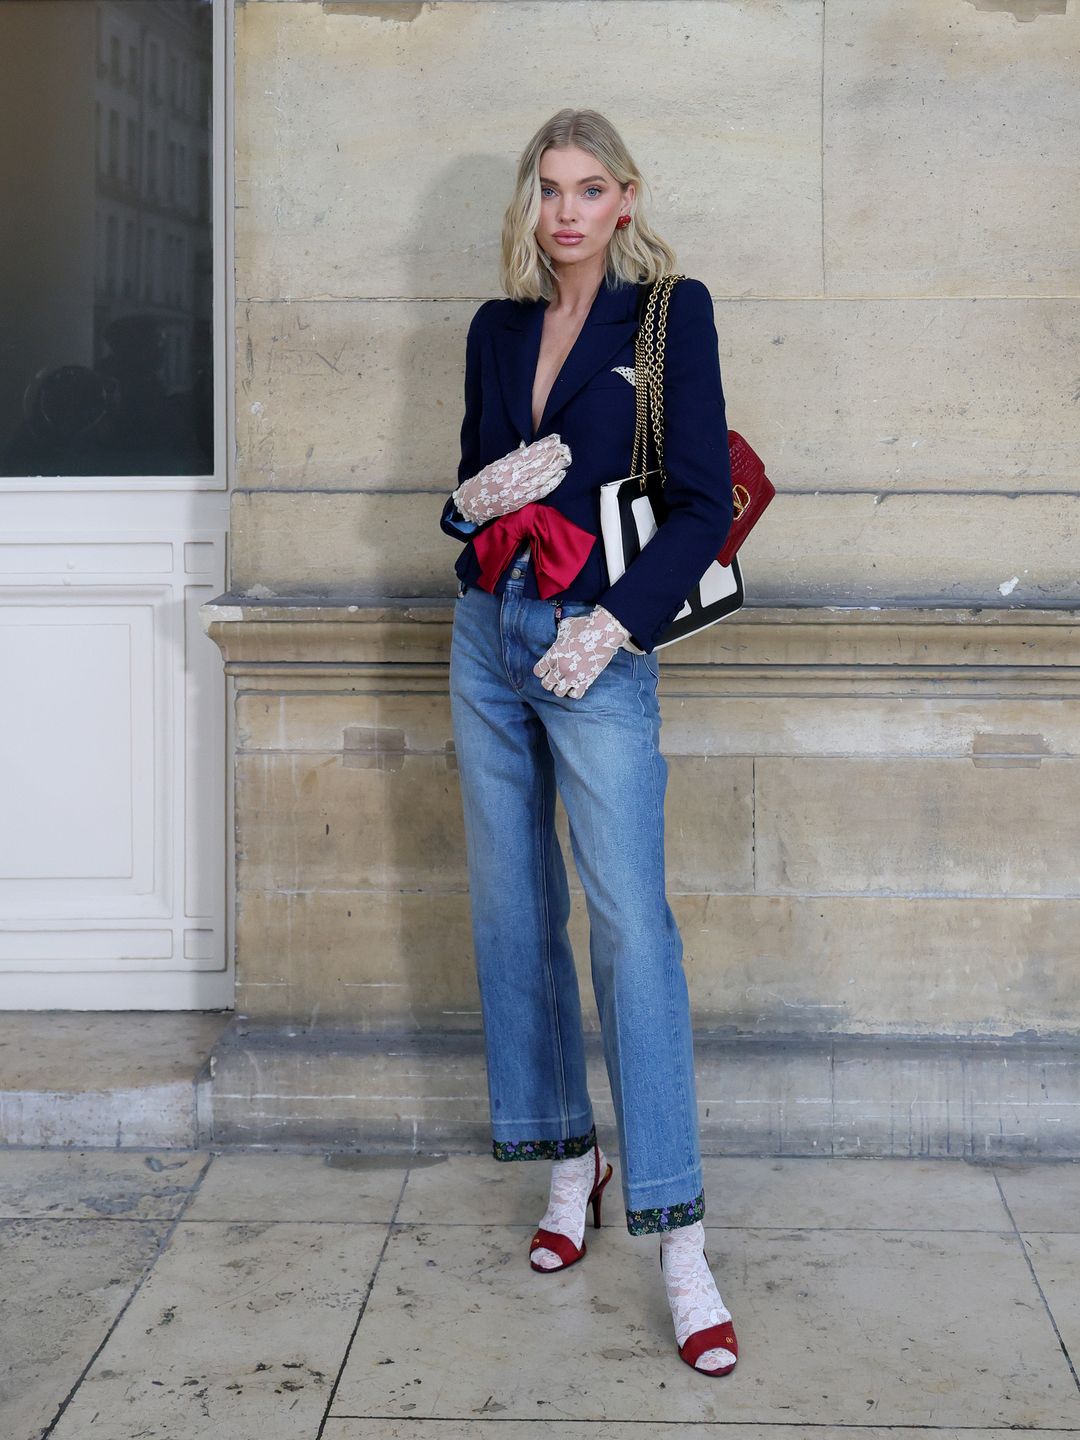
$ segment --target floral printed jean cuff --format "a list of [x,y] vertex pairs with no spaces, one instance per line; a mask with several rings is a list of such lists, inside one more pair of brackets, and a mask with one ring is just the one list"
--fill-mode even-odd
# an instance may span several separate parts
[[[562,1159],[585,1155],[596,1145],[595,1124],[586,1134],[565,1139],[544,1139],[525,1141],[493,1141],[493,1154],[496,1159],[502,1161],[537,1159]],[[626,1211],[627,1230],[633,1235],[655,1233],[692,1224],[704,1217],[704,1190],[691,1200],[660,1207],[631,1210]]]
[[585,1135],[556,1140],[546,1139],[523,1141],[493,1141],[493,1152],[496,1159],[503,1161],[527,1159],[562,1159],[580,1156],[589,1152],[596,1145],[596,1132],[594,1124]]

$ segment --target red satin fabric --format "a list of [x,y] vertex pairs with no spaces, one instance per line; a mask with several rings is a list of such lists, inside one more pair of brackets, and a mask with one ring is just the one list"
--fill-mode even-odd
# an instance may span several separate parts
[[472,542],[481,570],[477,584],[492,593],[500,575],[526,538],[530,540],[538,593],[541,598],[546,598],[565,589],[580,572],[596,538],[551,506],[531,502],[517,510],[499,517],[487,528],[476,534]]

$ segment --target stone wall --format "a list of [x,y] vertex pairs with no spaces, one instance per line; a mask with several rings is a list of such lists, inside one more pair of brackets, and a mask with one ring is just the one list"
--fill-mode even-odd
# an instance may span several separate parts
[[[355,1033],[475,1034],[479,1021],[445,673],[456,544],[437,528],[442,500],[455,481],[465,327],[482,298],[497,293],[498,230],[518,151],[540,120],[564,104],[594,105],[615,119],[651,182],[653,219],[714,297],[729,421],[763,454],[780,495],[744,553],[751,606],[704,637],[661,652],[670,885],[700,1032],[762,1036],[1077,1037],[1078,763],[1078,381],[1080,188],[1077,183],[1079,10],[1062,5],[961,0],[377,4],[251,0],[237,7],[237,482],[233,500],[231,592],[206,614],[235,678],[239,1008],[252,1023],[338,1026]],[[580,893],[573,918],[588,1024],[595,1025]]]
[[681,270],[705,280],[714,296],[729,421],[760,449],[783,494],[746,558],[755,601],[765,603],[1072,605],[1080,592],[1076,566],[1080,293],[1078,164],[1080,11],[1028,20],[971,0],[704,0],[335,5],[308,0],[253,0],[237,10],[238,485],[233,518],[232,588],[333,595],[447,595],[455,544],[433,524],[456,467],[465,326],[481,299],[496,293],[499,227],[518,151],[538,123],[564,103],[595,105],[615,119],[651,181],[654,220],[677,248]]
[[[994,1035],[1080,1033],[1080,988],[1076,987],[1077,851],[1080,847],[1079,699],[1080,627],[1067,613],[757,608],[661,653],[662,746],[669,765],[666,838],[669,894],[681,928],[696,1020],[701,1027],[767,1034]],[[401,606],[268,603],[206,611],[236,685],[240,1010],[263,1021],[336,1023],[354,1030],[471,1030],[480,1023],[470,944],[462,816],[445,689],[452,601]],[[598,1026],[588,975],[586,918],[560,803],[558,819],[572,884],[574,933],[587,1025]]]

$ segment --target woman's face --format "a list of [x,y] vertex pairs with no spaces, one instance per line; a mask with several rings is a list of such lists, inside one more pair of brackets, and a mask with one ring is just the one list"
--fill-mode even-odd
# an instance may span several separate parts
[[604,252],[615,229],[619,214],[630,214],[635,191],[633,184],[628,184],[624,192],[616,180],[592,154],[576,147],[546,149],[540,158],[541,211],[535,234],[538,244],[556,264],[579,264]]

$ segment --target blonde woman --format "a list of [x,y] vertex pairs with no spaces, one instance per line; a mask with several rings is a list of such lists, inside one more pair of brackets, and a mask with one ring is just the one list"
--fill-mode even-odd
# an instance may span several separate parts
[[564,861],[554,827],[556,789],[563,799],[589,916],[591,973],[618,1133],[622,1198],[631,1235],[660,1234],[661,1268],[681,1358],[708,1375],[727,1374],[737,1362],[737,1337],[704,1253],[704,1204],[689,1001],[679,931],[666,897],[663,828],[667,766],[659,747],[658,665],[653,646],[727,537],[733,514],[728,439],[711,299],[700,280],[680,280],[670,299],[665,372],[666,521],[614,584],[609,580],[599,536],[599,486],[629,473],[635,417],[634,343],[641,295],[655,279],[674,271],[675,256],[645,218],[643,179],[612,123],[593,110],[562,110],[541,127],[524,149],[503,227],[502,280],[507,298],[481,304],[468,329],[459,484],[444,506],[441,528],[461,541],[450,666],[452,715],[465,819],[474,945],[482,1008],[494,1158],[500,1161],[551,1159],[550,1201],[530,1244],[530,1263],[539,1273],[562,1269],[582,1259],[587,1210],[598,1228],[602,1195],[613,1170],[597,1140],[589,1096],[578,985],[567,929],[569,899]]

